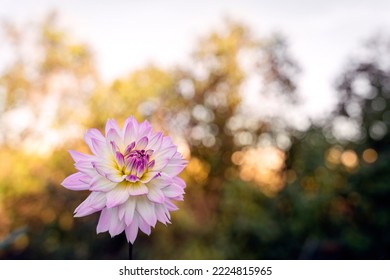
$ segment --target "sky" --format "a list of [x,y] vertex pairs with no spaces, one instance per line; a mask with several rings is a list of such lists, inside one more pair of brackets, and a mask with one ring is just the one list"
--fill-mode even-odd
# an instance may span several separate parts
[[[18,0],[0,0],[0,18],[22,23],[34,20],[40,21],[50,11],[54,10],[58,11],[63,25],[76,37],[90,45],[96,55],[99,70],[104,80],[109,81],[115,78],[125,76],[133,70],[141,67],[148,63],[154,63],[164,68],[185,62],[199,37],[220,26],[226,16],[248,25],[259,39],[275,32],[283,34],[286,38],[292,55],[298,63],[302,71],[299,77],[299,91],[306,101],[306,112],[310,115],[320,114],[328,111],[334,103],[334,82],[348,61],[364,42],[376,33],[390,31],[390,1],[382,0],[338,0],[319,1],[301,0],[291,1],[283,0],[265,1],[261,0],[189,1],[170,0],[164,1],[116,0],[112,1],[74,0],[63,1],[47,0],[24,1]],[[2,62],[0,55],[0,67]]]

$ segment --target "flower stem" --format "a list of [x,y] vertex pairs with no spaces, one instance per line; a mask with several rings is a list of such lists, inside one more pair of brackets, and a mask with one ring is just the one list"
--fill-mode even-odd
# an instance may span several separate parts
[[128,248],[129,256],[129,260],[130,260],[134,259],[132,257],[133,246],[132,243],[128,242]]

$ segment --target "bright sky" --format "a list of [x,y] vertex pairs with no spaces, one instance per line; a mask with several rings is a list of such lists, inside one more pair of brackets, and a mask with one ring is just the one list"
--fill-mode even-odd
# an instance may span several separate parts
[[33,20],[41,20],[50,10],[57,9],[63,24],[75,36],[90,44],[96,54],[101,74],[106,81],[124,75],[148,62],[153,62],[164,67],[182,63],[193,48],[197,37],[220,25],[224,17],[228,16],[249,25],[259,38],[276,31],[282,33],[287,37],[292,55],[297,59],[303,71],[299,83],[300,91],[307,99],[306,111],[311,115],[324,111],[332,105],[333,84],[336,76],[341,71],[347,60],[367,38],[380,31],[390,30],[390,0],[335,0],[321,1],[299,0],[294,1],[282,0],[267,1],[263,0],[187,1],[172,0],[164,1],[118,0],[114,1],[78,0],[57,1],[53,0],[0,0],[0,18],[23,23]]

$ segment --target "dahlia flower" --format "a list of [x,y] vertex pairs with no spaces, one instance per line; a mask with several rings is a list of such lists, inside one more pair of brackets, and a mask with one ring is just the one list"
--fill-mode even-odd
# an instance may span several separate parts
[[76,191],[88,190],[92,193],[75,209],[75,217],[82,217],[100,211],[100,217],[97,227],[97,233],[108,231],[112,237],[125,231],[128,242],[134,243],[139,229],[147,235],[151,234],[151,229],[159,221],[164,224],[170,223],[170,212],[178,209],[173,202],[183,200],[185,182],[177,175],[183,170],[187,163],[177,149],[168,136],[164,136],[161,132],[154,132],[149,122],[145,121],[139,124],[132,116],[126,119],[122,130],[115,120],[108,120],[105,127],[105,137],[96,129],[89,129],[86,133],[84,139],[93,155],[73,151],[69,151],[78,172],[67,177],[62,183],[65,188]]

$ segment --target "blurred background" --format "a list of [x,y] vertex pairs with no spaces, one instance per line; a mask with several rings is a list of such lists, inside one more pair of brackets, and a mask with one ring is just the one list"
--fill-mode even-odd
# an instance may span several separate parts
[[282,1],[214,1],[160,1],[116,1],[96,3],[92,1],[16,1],[0,0],[0,259],[127,259],[127,245],[123,234],[111,239],[108,233],[96,235],[98,214],[73,219],[73,211],[87,196],[89,192],[72,192],[60,186],[63,179],[75,171],[68,149],[90,153],[82,138],[90,126],[103,130],[107,118],[115,118],[120,124],[132,114],[140,121],[146,119],[172,137],[189,164],[181,175],[187,184],[185,200],[178,204],[180,210],[173,213],[171,226],[158,224],[149,237],[141,233],[134,244],[134,259],[389,259],[390,255],[390,145],[390,34],[389,1],[328,1],[321,4],[302,0],[292,2]]

